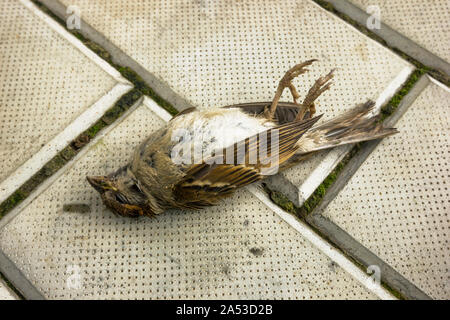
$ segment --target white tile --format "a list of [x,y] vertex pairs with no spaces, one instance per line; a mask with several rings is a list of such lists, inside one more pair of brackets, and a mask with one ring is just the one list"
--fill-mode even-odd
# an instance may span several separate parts
[[[298,63],[316,57],[321,61],[310,68],[311,72],[294,81],[303,96],[318,77],[327,73],[333,68],[337,68],[334,87],[319,98],[317,105],[318,113],[326,113],[322,120],[329,119],[369,99],[377,100],[378,104],[385,102],[406,79],[412,66],[387,49],[309,0],[283,1],[201,1],[197,2],[161,1],[137,1],[115,0],[111,1],[63,0],[64,5],[75,5],[80,9],[83,19],[146,69],[166,83],[176,92],[197,107],[204,108],[245,102],[270,101],[273,97],[279,80],[288,69]],[[338,161],[342,153],[336,152],[329,155],[326,160],[322,154],[278,177],[282,180],[277,186],[290,186],[288,194],[298,205],[311,194]],[[291,97],[285,92],[282,99],[290,101]]]
[[431,1],[415,0],[411,1],[393,0],[349,0],[349,1],[366,12],[368,6],[377,6],[380,14],[381,21],[393,29],[402,34],[426,49],[440,57],[448,62],[450,61],[450,2],[447,0],[435,0]]
[[11,291],[4,282],[4,281],[0,279],[0,301],[3,300],[16,300],[18,299],[16,295],[13,293]]
[[106,65],[76,39],[55,22],[50,19],[28,1],[5,0],[0,2],[0,18],[2,22],[0,29],[0,137],[0,202],[7,198],[12,192],[29,178],[69,142],[95,122],[123,94],[131,88],[118,72]]
[[[247,190],[243,190],[219,206],[201,211],[169,211],[154,219],[146,218],[133,219],[117,217],[104,207],[99,196],[86,182],[85,175],[106,173],[126,163],[133,148],[151,132],[163,125],[164,121],[151,110],[156,107],[148,100],[152,108],[142,105],[114,124],[110,131],[99,136],[69,164],[43,185],[24,203],[1,220],[0,248],[47,298],[54,299],[118,298],[177,299],[239,298],[330,299],[373,299],[378,298],[313,245]],[[87,213],[64,212],[63,205],[75,203],[87,205],[91,210]]]
[[450,230],[448,185],[450,165],[449,143],[450,139],[450,91],[442,85],[432,82],[420,95],[401,118],[396,125],[400,133],[383,140],[366,160],[335,199],[330,203],[323,214],[338,225],[371,251],[377,255],[432,298],[441,299],[450,299],[449,274],[450,253],[449,240]]

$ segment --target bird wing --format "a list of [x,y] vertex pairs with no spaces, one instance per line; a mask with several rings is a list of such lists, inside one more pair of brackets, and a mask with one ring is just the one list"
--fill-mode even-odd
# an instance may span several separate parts
[[187,108],[181,111],[175,115],[172,119],[174,119],[180,116],[191,113],[192,112],[198,111],[196,107],[190,107],[188,108]]
[[[278,102],[275,114],[274,115],[274,121],[279,124],[288,123],[294,121],[298,113],[299,109],[299,105],[289,102]],[[221,108],[239,108],[244,112],[248,114],[255,115],[259,115],[263,114],[266,108],[270,107],[272,102],[268,101],[264,102],[257,102],[228,105]],[[173,119],[186,114],[197,111],[197,107],[191,107],[183,110],[173,117]],[[304,118],[305,119],[309,118],[309,112],[306,112]]]
[[[293,103],[287,102],[278,102],[276,110],[274,117],[275,122],[279,124],[283,124],[288,123],[294,121],[299,111],[299,105]],[[255,115],[259,115],[263,114],[266,108],[270,107],[272,102],[254,102],[250,103],[247,103],[231,105],[222,108],[239,108],[244,112],[248,114]],[[309,112],[306,112],[304,119],[309,118]]]
[[219,153],[205,160],[201,163],[192,165],[186,172],[185,177],[174,186],[173,193],[179,205],[188,208],[199,208],[216,204],[221,198],[231,195],[235,189],[250,184],[263,178],[267,175],[276,173],[278,167],[294,155],[298,148],[297,142],[304,133],[319,120],[321,116],[302,121],[296,121],[280,125],[236,143],[224,149]]

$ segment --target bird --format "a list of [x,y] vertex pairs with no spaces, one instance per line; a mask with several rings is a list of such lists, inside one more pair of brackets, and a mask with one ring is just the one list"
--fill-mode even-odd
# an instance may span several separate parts
[[[316,116],[315,101],[321,94],[330,89],[335,70],[331,70],[328,74],[317,79],[301,103],[300,96],[292,82],[294,78],[308,71],[307,67],[318,60],[312,59],[296,65],[287,71],[278,84],[273,101],[246,103],[200,110],[193,107],[183,110],[175,116],[163,127],[155,131],[137,146],[128,164],[105,176],[87,176],[87,181],[100,195],[104,205],[120,216],[129,217],[155,217],[170,209],[192,209],[196,210],[219,204],[223,199],[231,196],[237,190],[299,163],[310,155],[322,150],[342,145],[386,137],[399,132],[394,128],[386,128],[380,122],[380,115],[374,115],[375,103],[370,100],[335,118],[318,124],[322,115]],[[293,98],[293,102],[279,102],[284,89],[289,89]]]

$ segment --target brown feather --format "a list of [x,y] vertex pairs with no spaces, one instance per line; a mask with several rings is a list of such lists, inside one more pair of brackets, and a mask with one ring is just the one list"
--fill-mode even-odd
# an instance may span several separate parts
[[[289,102],[279,102],[274,116],[274,121],[278,124],[283,124],[288,123],[294,121],[299,111],[299,105]],[[231,105],[222,108],[239,108],[244,112],[248,114],[257,116],[263,114],[266,108],[270,107],[272,102],[256,102],[252,103],[247,103]],[[309,119],[309,112],[306,112],[303,119]]]
[[[294,155],[298,148],[297,143],[303,134],[321,118],[319,116],[312,119],[287,123],[267,130],[261,134],[267,137],[267,141],[259,139],[258,135],[253,136],[224,149],[222,153],[199,164],[192,166],[186,173],[184,179],[174,186],[173,191],[177,203],[186,207],[198,207],[216,204],[220,199],[229,195],[237,188],[248,185],[265,177],[261,170],[266,169],[270,172],[272,168],[276,169]],[[260,158],[255,159],[257,163],[250,163],[250,153],[255,150],[257,155],[261,156],[260,149],[265,146],[267,149]],[[270,139],[272,132],[278,132],[279,139],[277,145],[272,145],[276,142]],[[267,150],[273,150],[277,150],[277,154],[272,154]],[[232,163],[227,163],[227,155],[232,159]],[[244,154],[240,155],[239,150],[246,150]]]
[[353,143],[381,138],[394,134],[398,132],[395,128],[385,128],[379,121],[379,116],[369,116],[375,106],[374,101],[369,101],[364,104],[359,106],[340,116],[315,127],[310,130],[302,137],[298,143],[300,147],[299,153],[304,154],[345,144]]

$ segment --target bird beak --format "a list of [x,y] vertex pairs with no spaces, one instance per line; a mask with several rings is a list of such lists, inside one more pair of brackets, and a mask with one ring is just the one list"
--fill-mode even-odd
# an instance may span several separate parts
[[108,190],[112,190],[115,191],[119,190],[113,185],[113,183],[108,177],[104,176],[86,176],[87,180],[91,186],[101,194]]

